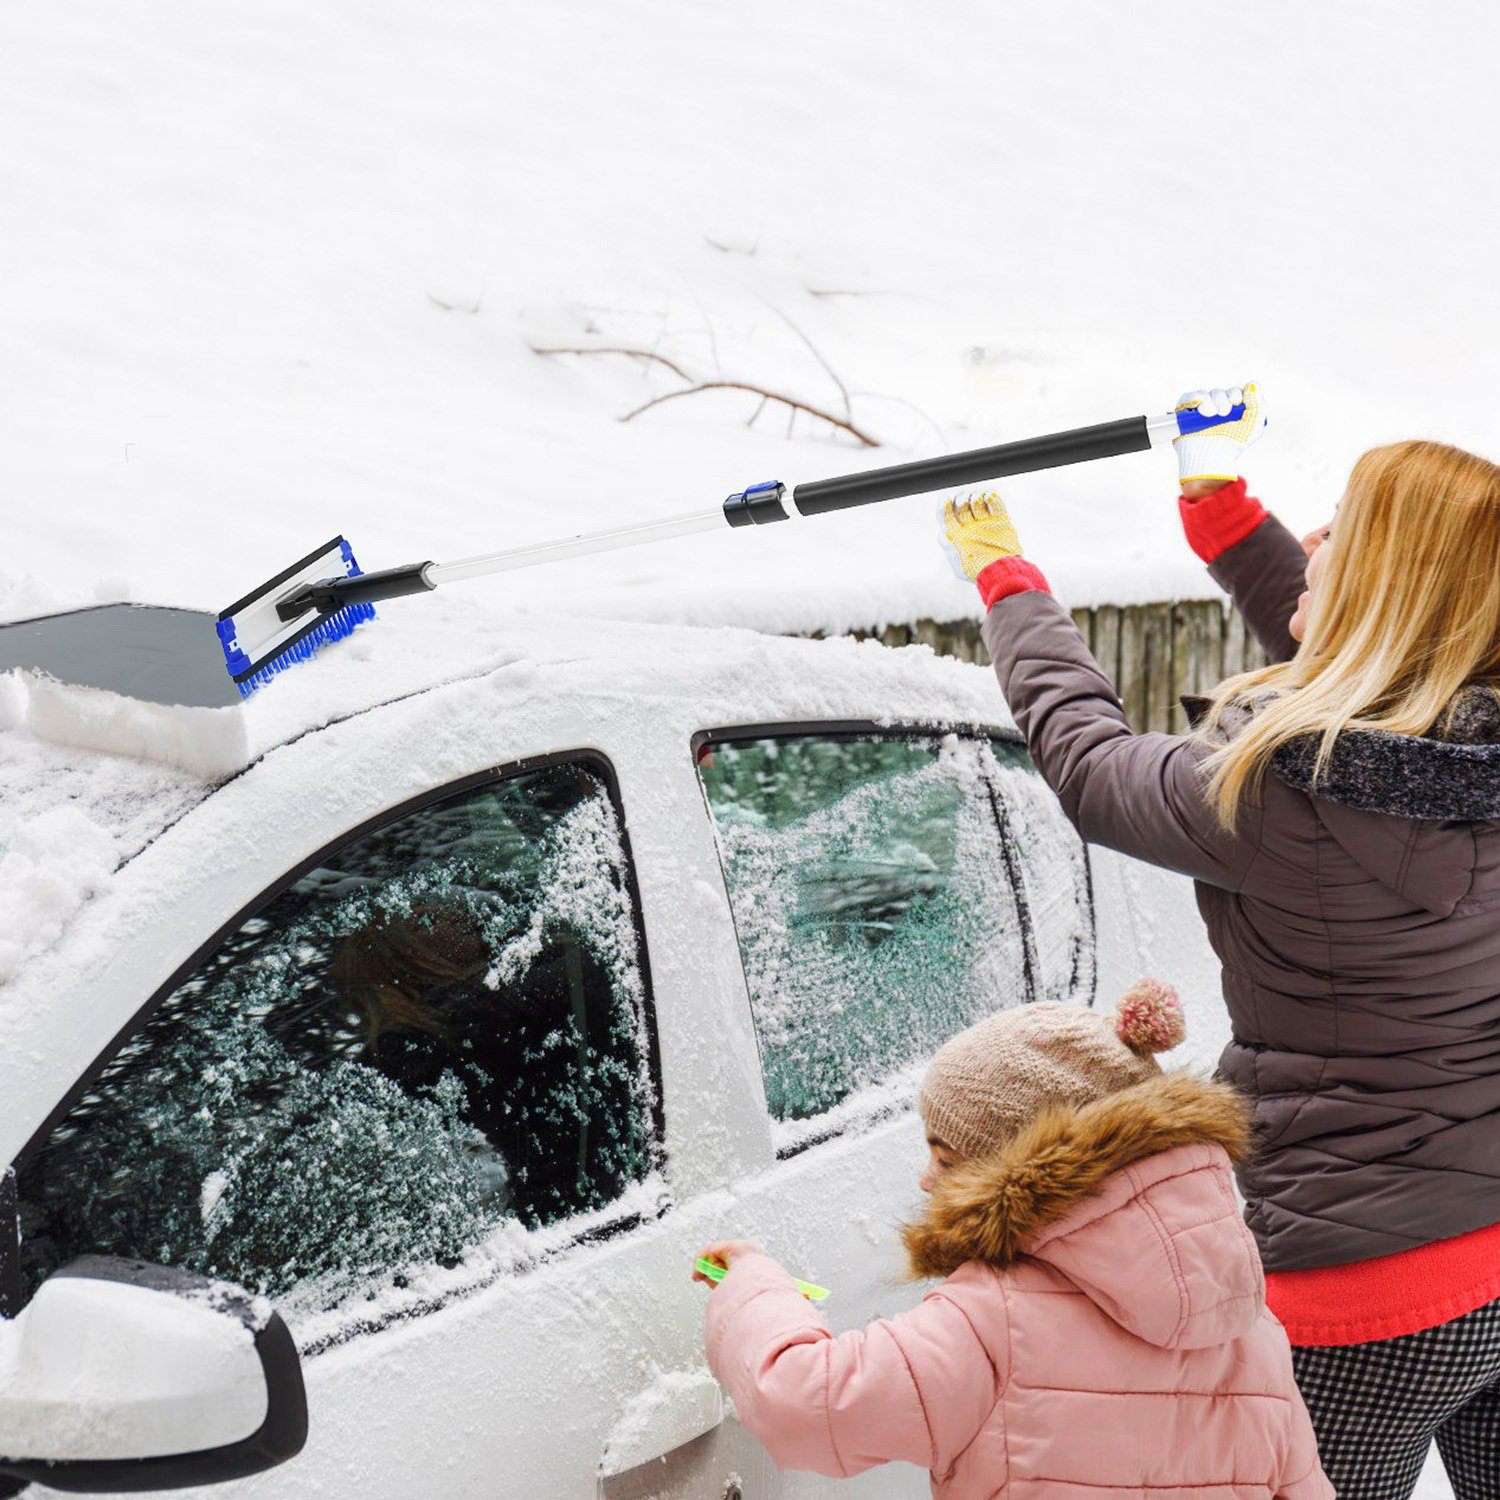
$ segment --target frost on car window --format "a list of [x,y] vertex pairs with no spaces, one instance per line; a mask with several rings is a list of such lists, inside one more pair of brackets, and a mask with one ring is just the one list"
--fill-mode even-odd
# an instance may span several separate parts
[[534,1228],[605,1207],[652,1169],[655,1115],[642,968],[614,810],[596,774],[571,764],[522,775],[431,804],[345,846],[250,918],[165,1001],[24,1168],[21,1182],[24,1265],[33,1281],[78,1252],[116,1253],[185,1267],[276,1295],[297,1286],[302,1305],[331,1306],[375,1277],[455,1260],[501,1224]]
[[1086,850],[1055,797],[1020,746],[1000,742],[992,747],[995,762],[992,769],[1007,848],[1020,876],[1034,979],[1034,998],[1047,1001],[1092,1000],[1096,977],[1091,882]]
[[1082,852],[1053,850],[1062,815],[1025,795],[1012,801],[1002,784],[1017,774],[1009,748],[967,739],[862,738],[806,736],[713,744],[700,755],[700,772],[714,819],[758,1034],[769,1108],[778,1122],[808,1121],[929,1055],[943,1040],[995,1009],[1036,997],[1032,933],[1026,912],[1033,896],[1058,955],[1048,954],[1046,988],[1066,969],[1072,990]]

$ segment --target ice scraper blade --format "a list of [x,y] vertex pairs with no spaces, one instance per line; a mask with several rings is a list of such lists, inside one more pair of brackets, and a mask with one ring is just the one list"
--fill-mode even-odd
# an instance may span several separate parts
[[[716,1284],[722,1281],[727,1274],[727,1268],[713,1261],[700,1257],[695,1260],[695,1270]],[[794,1278],[795,1289],[811,1302],[822,1302],[831,1295],[831,1290]]]

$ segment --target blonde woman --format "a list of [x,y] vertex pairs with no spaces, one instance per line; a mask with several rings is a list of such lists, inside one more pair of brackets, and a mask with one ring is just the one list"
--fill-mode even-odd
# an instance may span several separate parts
[[1223,682],[1188,736],[1132,733],[1112,688],[991,494],[948,507],[947,538],[989,609],[983,632],[1002,688],[1040,769],[1084,838],[1192,876],[1222,974],[1234,1034],[1220,1068],[1254,1105],[1257,1150],[1239,1178],[1268,1275],[1269,1301],[1287,1327],[1328,1475],[1343,1500],[1406,1500],[1435,1437],[1459,1500],[1500,1497],[1500,466],[1465,451],[1417,440],[1374,449],[1358,460],[1333,520],[1299,543],[1246,492],[1240,456],[1264,424],[1254,386],[1182,398],[1220,422],[1178,444],[1186,535],[1264,646],[1273,665]]

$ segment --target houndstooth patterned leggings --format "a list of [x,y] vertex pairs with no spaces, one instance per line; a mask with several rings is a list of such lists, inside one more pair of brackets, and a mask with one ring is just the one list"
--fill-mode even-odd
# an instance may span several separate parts
[[1296,1381],[1312,1418],[1325,1471],[1340,1500],[1409,1500],[1432,1443],[1436,1441],[1457,1500],[1500,1500],[1500,1300],[1437,1327],[1383,1341],[1348,1346],[1293,1348]]

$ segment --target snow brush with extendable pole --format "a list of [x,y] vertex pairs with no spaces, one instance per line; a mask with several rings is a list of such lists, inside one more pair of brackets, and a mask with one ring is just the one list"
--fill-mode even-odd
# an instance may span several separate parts
[[926,460],[803,483],[790,490],[777,480],[756,484],[707,509],[448,562],[429,561],[362,573],[347,542],[341,537],[305,557],[224,611],[217,626],[228,670],[244,697],[271,680],[282,669],[310,657],[320,645],[341,638],[374,615],[374,602],[429,591],[447,583],[709,531],[786,521],[790,513],[808,517],[917,494],[1145,450],[1213,425],[1238,420],[1245,410],[1241,403],[1226,415],[1207,417],[1192,407],[1154,417],[1135,417]]

